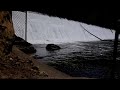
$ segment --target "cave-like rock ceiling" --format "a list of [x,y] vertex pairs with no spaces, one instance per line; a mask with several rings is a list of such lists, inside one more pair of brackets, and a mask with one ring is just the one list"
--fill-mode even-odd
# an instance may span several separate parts
[[116,29],[116,23],[117,21],[120,17],[119,9],[117,8],[38,8],[36,9],[32,9],[32,11],[41,12],[39,13],[47,14],[51,16],[56,16],[69,19],[72,20],[78,21],[86,23],[95,25],[103,27],[112,29]]

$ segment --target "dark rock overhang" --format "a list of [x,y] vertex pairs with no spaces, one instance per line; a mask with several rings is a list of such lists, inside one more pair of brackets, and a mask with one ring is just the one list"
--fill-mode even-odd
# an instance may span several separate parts
[[120,14],[119,11],[120,11],[117,7],[117,9],[113,8],[63,8],[65,9],[59,8],[55,9],[51,8],[45,8],[41,9],[37,9],[32,11],[39,12],[45,14],[47,14],[51,16],[55,16],[63,18],[66,18],[72,20],[83,22],[89,24],[96,25],[98,26],[107,28],[116,30],[116,24],[118,23],[116,23],[119,18],[120,18]]
[[94,25],[102,27],[111,29],[116,30],[119,28],[117,27],[118,25],[117,21],[120,19],[120,9],[118,8],[98,8],[94,7],[96,8],[92,8],[88,7],[90,8],[37,8],[29,9],[26,11],[31,11],[38,12],[49,15],[50,16],[56,16],[62,18],[66,18],[70,20],[73,20],[85,23]]

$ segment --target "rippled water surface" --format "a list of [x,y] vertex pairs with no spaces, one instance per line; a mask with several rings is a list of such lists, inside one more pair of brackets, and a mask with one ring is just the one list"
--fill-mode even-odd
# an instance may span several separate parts
[[[37,49],[37,53],[34,55],[38,55],[40,59],[37,59],[43,62],[47,63],[52,66],[72,76],[76,76],[77,77],[82,76],[86,77],[99,78],[110,78],[112,68],[113,52],[113,42],[107,41],[99,41],[97,42],[79,42],[71,43],[57,44],[62,48],[59,50],[55,51],[51,51],[51,52],[46,50],[46,46],[45,44],[39,45],[35,45],[33,46]],[[120,49],[118,47],[118,57],[117,59],[119,63],[119,54]],[[119,46],[120,48],[120,45]]]

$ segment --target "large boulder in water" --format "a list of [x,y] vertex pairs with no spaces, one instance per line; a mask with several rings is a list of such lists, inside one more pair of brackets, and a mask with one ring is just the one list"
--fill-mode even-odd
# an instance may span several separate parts
[[52,44],[48,44],[46,47],[46,48],[48,51],[52,51],[61,49],[58,45]]

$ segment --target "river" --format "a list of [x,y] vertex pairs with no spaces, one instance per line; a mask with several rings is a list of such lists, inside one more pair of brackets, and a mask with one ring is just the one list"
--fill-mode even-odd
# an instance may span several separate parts
[[[58,44],[61,48],[60,50],[52,51],[47,51],[46,49],[46,45],[48,44],[37,44],[33,46],[37,49],[37,52],[35,54],[38,58],[39,56],[38,61],[40,61],[46,63],[57,69],[70,75],[76,77],[82,77],[99,78],[111,78],[111,73],[113,66],[112,68],[113,54],[113,47],[114,43],[111,41],[96,41],[92,42],[80,42],[68,43]],[[117,62],[119,62],[120,58],[118,53]],[[119,45],[118,52],[119,54],[120,48],[120,47]],[[117,75],[116,77],[118,77]]]

